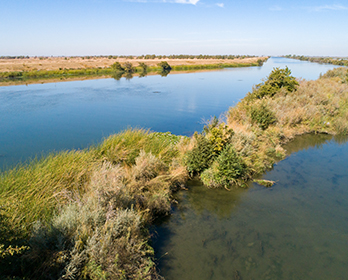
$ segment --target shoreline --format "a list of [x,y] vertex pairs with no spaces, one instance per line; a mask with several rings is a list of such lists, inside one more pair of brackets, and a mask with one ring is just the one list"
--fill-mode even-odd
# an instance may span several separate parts
[[[173,70],[165,73],[166,74],[187,73],[196,71],[221,69],[226,68],[242,67],[261,66],[269,57],[257,57],[253,58],[221,60],[211,59],[193,59],[189,60],[185,59],[173,59],[169,60],[161,59],[147,61],[138,59],[134,60],[116,59],[108,59],[108,64],[103,67],[97,65],[102,65],[97,63],[93,67],[87,67],[86,63],[84,67],[66,68],[67,64],[60,65],[61,62],[55,62],[51,65],[46,67],[37,68],[33,66],[24,67],[25,63],[16,70],[16,65],[8,66],[7,68],[1,67],[5,60],[0,60],[0,86],[7,86],[25,84],[34,84],[56,82],[60,81],[81,80],[115,76],[120,78],[124,75],[136,76],[143,75],[141,76],[161,74],[162,68],[156,64],[167,61]],[[118,71],[111,68],[111,62],[117,62],[122,64],[129,63],[133,66],[132,72]],[[6,63],[21,63],[23,59],[7,59]],[[144,70],[141,66],[135,64],[144,63],[148,69]],[[65,60],[61,59],[63,62],[67,63]],[[57,67],[65,65],[65,67]],[[4,71],[10,69],[12,71]]]

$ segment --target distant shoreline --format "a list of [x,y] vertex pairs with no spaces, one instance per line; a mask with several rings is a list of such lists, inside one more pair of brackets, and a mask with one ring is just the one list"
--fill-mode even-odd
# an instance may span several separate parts
[[[215,59],[211,58],[203,59],[167,59],[162,58],[148,59],[106,58],[94,57],[87,59],[80,57],[67,58],[59,57],[48,58],[32,58],[0,59],[0,86],[7,86],[25,84],[47,83],[56,82],[78,80],[106,78],[115,75],[120,78],[123,74],[111,68],[112,65],[117,62],[123,65],[127,62],[132,64],[134,68],[133,76],[141,75],[145,76],[151,73],[151,75],[160,73],[161,69],[158,65],[161,61],[166,61],[173,68],[170,73],[187,72],[218,69],[232,67],[238,67],[261,66],[269,57],[252,57],[228,59]],[[139,67],[140,63],[144,63],[147,67],[146,73]]]

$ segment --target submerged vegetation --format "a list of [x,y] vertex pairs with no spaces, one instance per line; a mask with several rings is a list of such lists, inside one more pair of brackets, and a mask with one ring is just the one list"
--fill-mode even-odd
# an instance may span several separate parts
[[[162,279],[156,270],[153,250],[149,241],[148,226],[158,217],[170,214],[173,192],[185,186],[185,182],[191,177],[199,177],[207,187],[232,189],[240,186],[244,187],[246,181],[272,167],[275,162],[285,157],[284,144],[297,135],[311,133],[348,134],[348,95],[347,68],[338,68],[330,71],[315,81],[294,80],[289,69],[275,68],[264,82],[254,87],[241,102],[227,112],[225,121],[214,117],[200,133],[196,133],[190,138],[169,133],[153,133],[144,130],[130,129],[109,137],[96,147],[81,151],[60,152],[0,174],[0,270],[4,279]],[[134,67],[115,64],[114,69],[122,69],[132,72]],[[273,186],[273,181],[257,180],[259,184],[269,187]],[[143,72],[148,69],[143,65]]]

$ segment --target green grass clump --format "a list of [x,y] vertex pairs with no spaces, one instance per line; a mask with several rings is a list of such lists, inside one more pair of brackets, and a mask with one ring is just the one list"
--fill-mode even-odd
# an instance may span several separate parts
[[167,163],[171,162],[178,154],[178,151],[175,145],[184,137],[180,136],[176,136],[170,133],[151,133],[147,130],[139,129],[129,129],[118,134],[112,135],[103,141],[103,142],[97,149],[98,156],[108,161],[115,163],[125,163],[130,165],[135,163],[135,159],[139,154],[141,150],[152,153],[160,158]]
[[[14,228],[22,228],[23,223],[29,225],[38,219],[42,220],[46,220],[50,218],[57,203],[61,202],[59,195],[62,191],[77,193],[84,191],[84,185],[88,181],[94,167],[95,159],[91,151],[71,151],[57,154],[52,154],[40,160],[36,160],[27,165],[21,165],[11,170],[2,173],[0,179],[1,186],[0,191],[0,204],[3,208],[3,215]],[[25,229],[23,233],[27,233],[29,229]]]

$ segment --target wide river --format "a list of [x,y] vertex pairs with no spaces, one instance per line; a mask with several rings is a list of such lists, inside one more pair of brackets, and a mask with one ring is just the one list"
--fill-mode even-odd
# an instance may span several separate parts
[[[347,139],[320,135],[307,135],[298,138],[286,146],[289,156],[262,177],[278,182],[271,188],[265,188],[251,183],[249,188],[230,191],[208,189],[196,181],[190,181],[189,191],[182,191],[176,194],[178,202],[171,216],[151,229],[160,272],[168,280],[201,279],[347,279],[348,271],[348,152]],[[18,86],[0,87],[0,168],[6,169],[21,161],[53,151],[85,148],[92,144],[97,144],[105,137],[128,127],[142,127],[157,131],[170,131],[176,134],[190,135],[203,127],[203,121],[215,115],[219,116],[244,97],[247,92],[269,74],[274,67],[290,67],[294,76],[313,80],[335,66],[298,61],[282,58],[271,58],[261,67],[239,68],[184,74],[170,74],[166,77],[156,76],[128,79],[104,79]]]

